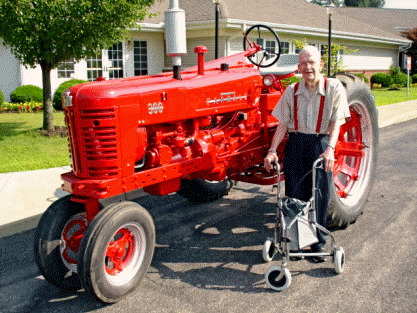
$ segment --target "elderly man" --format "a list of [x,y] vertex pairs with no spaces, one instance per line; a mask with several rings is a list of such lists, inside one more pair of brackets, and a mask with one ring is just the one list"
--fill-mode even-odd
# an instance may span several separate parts
[[[276,149],[288,131],[289,137],[285,147],[284,167],[285,175],[285,193],[289,197],[307,201],[312,197],[312,176],[307,174],[312,168],[314,161],[320,157],[324,158],[325,171],[318,169],[316,186],[321,190],[316,196],[317,222],[326,228],[327,222],[327,214],[333,182],[332,172],[334,164],[334,152],[338,137],[340,127],[344,122],[346,117],[350,116],[345,90],[339,80],[332,78],[325,78],[321,73],[323,66],[320,53],[314,46],[307,46],[299,53],[299,63],[298,68],[303,77],[300,83],[290,85],[286,90],[272,113],[280,122],[273,137],[269,152],[264,161],[265,168],[270,171],[274,162],[278,160]],[[318,230],[318,242],[310,248],[315,252],[323,252],[326,242],[326,237],[322,231]],[[314,257],[315,262],[323,262],[325,257]]]

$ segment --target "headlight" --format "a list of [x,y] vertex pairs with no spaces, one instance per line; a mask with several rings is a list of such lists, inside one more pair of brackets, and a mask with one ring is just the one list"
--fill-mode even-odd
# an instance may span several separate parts
[[71,96],[69,91],[68,90],[63,93],[62,105],[64,109],[66,107],[71,107],[72,105],[72,99],[73,97]]
[[268,87],[273,85],[273,84],[275,80],[274,76],[272,74],[268,74],[264,76],[263,81],[264,85],[268,86]]

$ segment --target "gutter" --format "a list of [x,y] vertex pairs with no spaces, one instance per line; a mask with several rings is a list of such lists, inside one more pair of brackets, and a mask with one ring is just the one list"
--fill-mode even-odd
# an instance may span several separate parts
[[[355,41],[379,43],[399,45],[410,45],[412,42],[407,39],[397,39],[385,37],[340,31],[332,30],[332,37],[338,39],[342,39]],[[327,37],[328,33],[328,29],[317,28],[275,23],[261,23],[272,28],[279,33],[285,33],[289,34]],[[245,29],[253,25],[260,23],[259,21],[254,21],[234,19],[226,18],[219,21],[221,28],[228,28],[237,29],[245,31]],[[132,31],[165,32],[165,23],[161,22],[157,24],[147,23],[139,23],[140,28],[131,28]],[[200,21],[186,22],[187,30],[214,29],[214,20],[208,20],[204,21]]]

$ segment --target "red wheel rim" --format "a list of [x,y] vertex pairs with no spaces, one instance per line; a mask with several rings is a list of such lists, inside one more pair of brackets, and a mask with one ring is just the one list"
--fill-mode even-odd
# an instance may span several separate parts
[[373,143],[372,131],[372,124],[369,112],[366,108],[366,105],[359,101],[350,104],[350,117],[346,119],[346,123],[341,126],[338,143],[336,147],[335,155],[336,161],[334,171],[334,183],[339,197],[342,202],[348,206],[352,206],[359,202],[368,183],[371,173],[370,168],[372,165]]
[[104,267],[105,275],[110,284],[117,286],[124,285],[136,276],[144,259],[146,250],[146,236],[143,227],[135,223],[131,223],[122,226],[113,235],[108,243],[104,258]]
[[135,247],[134,238],[131,232],[124,228],[118,231],[114,237],[114,241],[110,242],[106,252],[106,262],[105,266],[106,272],[110,275],[115,275],[120,272],[130,264],[132,255],[134,254]]
[[62,259],[67,268],[71,271],[77,273],[77,266],[78,252],[81,240],[88,225],[87,219],[85,213],[80,213],[73,216],[66,224],[63,229],[61,236],[60,250]]

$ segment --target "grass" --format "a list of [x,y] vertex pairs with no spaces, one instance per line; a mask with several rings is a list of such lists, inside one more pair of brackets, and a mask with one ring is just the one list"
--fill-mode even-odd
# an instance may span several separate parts
[[404,87],[399,90],[388,90],[388,88],[376,89],[372,89],[372,93],[374,94],[375,98],[376,106],[381,106],[389,104],[397,103],[417,99],[417,86],[414,86],[409,88],[409,95],[407,98],[407,89],[408,88]]
[[[41,134],[39,130],[42,126],[43,116],[41,113],[4,113],[0,115],[0,153],[2,161],[0,163],[0,173],[35,170],[69,165],[70,163],[67,138],[63,138],[58,136],[47,137]],[[64,114],[62,113],[54,113],[54,124],[57,126],[64,126]]]
[[[42,113],[2,113],[0,116],[0,154],[1,158],[0,167],[0,173],[35,170],[69,165],[70,163],[67,138],[63,138],[59,136],[46,137],[41,134],[39,130],[42,125],[43,117]],[[374,89],[371,91],[375,96],[376,105],[380,106],[417,99],[417,86],[409,88],[409,98],[406,94],[408,89],[404,88],[400,90]],[[54,125],[59,126],[64,126],[64,115],[62,112],[54,113]]]

